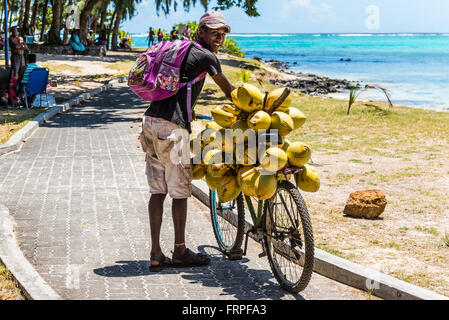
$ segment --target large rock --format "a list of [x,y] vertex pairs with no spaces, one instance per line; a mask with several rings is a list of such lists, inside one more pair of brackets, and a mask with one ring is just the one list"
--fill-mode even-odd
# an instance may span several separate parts
[[344,209],[344,214],[355,217],[373,219],[378,217],[385,209],[387,202],[385,195],[379,190],[367,190],[363,191],[358,191],[351,193],[347,201],[346,205]]

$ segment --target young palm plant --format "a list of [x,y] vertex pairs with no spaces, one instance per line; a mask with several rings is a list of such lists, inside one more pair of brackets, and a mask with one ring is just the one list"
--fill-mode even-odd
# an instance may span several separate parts
[[388,90],[378,85],[374,84],[375,85],[367,85],[363,88],[356,86],[350,87],[349,100],[347,115],[349,115],[352,106],[360,95],[367,90],[372,89],[376,89],[382,91],[385,95],[389,104],[390,107],[393,107],[390,96]]

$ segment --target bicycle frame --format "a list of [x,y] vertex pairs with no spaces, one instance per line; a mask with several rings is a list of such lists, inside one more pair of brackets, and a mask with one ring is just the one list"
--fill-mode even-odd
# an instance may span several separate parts
[[[244,253],[242,254],[246,255],[248,239],[249,233],[253,233],[255,235],[267,235],[266,230],[263,230],[262,223],[264,215],[263,209],[264,205],[264,201],[269,201],[272,199],[264,200],[257,200],[257,213],[254,207],[250,196],[244,195],[245,202],[248,209],[250,213],[253,223],[253,228],[248,230],[246,234]],[[290,174],[295,174],[302,171],[302,168],[292,167],[288,167],[281,170],[276,174],[276,179],[278,176],[278,174],[282,174],[286,176]],[[287,211],[288,216],[292,219],[291,213]],[[281,200],[285,206],[285,202],[281,195]],[[267,255],[264,251],[260,256]]]

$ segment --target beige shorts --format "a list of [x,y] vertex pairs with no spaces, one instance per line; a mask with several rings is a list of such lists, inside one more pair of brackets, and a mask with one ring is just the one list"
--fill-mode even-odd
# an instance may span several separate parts
[[[176,142],[173,138],[173,130],[182,130],[188,138],[188,132],[177,125],[164,119],[145,116],[142,125],[142,132],[139,138],[142,145],[143,150],[146,154],[146,174],[151,194],[169,194],[172,199],[182,199],[189,198],[192,193],[192,165],[183,161],[174,161],[173,156],[171,154]],[[185,142],[188,148],[189,140]]]

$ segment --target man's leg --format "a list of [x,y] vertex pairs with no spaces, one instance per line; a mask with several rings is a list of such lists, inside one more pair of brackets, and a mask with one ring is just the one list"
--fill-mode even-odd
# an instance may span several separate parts
[[162,256],[162,251],[160,245],[160,232],[162,223],[163,213],[163,206],[166,195],[164,194],[152,194],[149,203],[148,207],[150,224],[151,240],[152,243],[151,248],[151,253],[152,253],[158,256]]
[[187,199],[173,199],[172,206],[172,217],[174,225],[175,237],[175,243],[174,252],[178,254],[183,254],[185,250],[185,232],[187,212]]

